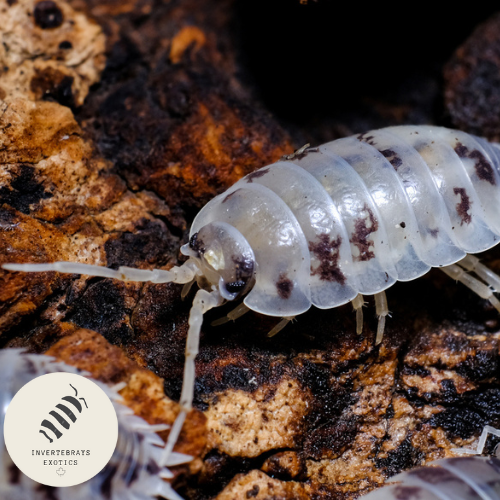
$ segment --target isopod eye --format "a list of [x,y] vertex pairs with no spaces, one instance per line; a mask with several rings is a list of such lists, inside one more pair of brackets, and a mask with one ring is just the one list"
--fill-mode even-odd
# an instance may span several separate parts
[[204,252],[205,254],[205,245],[203,241],[199,236],[199,233],[194,233],[191,237],[189,241],[189,246],[197,255],[199,258]]
[[244,289],[246,285],[246,281],[245,281],[239,280],[241,281],[236,281],[228,283],[225,286],[228,293],[233,294],[237,294],[241,292]]

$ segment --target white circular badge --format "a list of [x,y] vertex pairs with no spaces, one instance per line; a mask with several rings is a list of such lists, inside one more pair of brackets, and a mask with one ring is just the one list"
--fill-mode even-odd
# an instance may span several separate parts
[[55,487],[74,486],[90,479],[102,470],[111,458],[117,444],[118,432],[118,423],[115,410],[109,398],[99,386],[85,377],[71,373],[59,372],[48,374],[35,378],[20,389],[12,400],[5,415],[4,438],[7,450],[14,463],[25,475],[42,484]]

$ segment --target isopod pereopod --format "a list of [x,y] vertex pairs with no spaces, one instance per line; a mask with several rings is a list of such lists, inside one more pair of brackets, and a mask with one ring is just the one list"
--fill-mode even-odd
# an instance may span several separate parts
[[[131,499],[152,500],[159,497],[171,500],[183,500],[164,479],[173,477],[167,467],[188,461],[192,458],[172,451],[164,461],[164,441],[155,433],[169,427],[164,425],[151,425],[141,418],[133,414],[132,410],[120,403],[121,397],[117,391],[119,386],[111,387],[94,380],[112,400],[118,419],[118,442],[114,453],[108,465],[98,474],[90,480],[75,486],[60,488],[43,487],[20,472],[13,463],[6,450],[2,430],[0,448],[0,498],[7,500],[40,500],[51,497],[55,500],[122,500]],[[34,378],[44,374],[64,371],[71,373],[86,374],[67,364],[60,362],[49,356],[23,353],[21,349],[6,349],[0,351],[0,423],[3,430],[5,413],[10,402],[19,389]],[[72,397],[77,408],[81,401],[72,395],[62,399],[68,402]],[[47,421],[53,428],[49,432],[56,436],[60,432],[48,419]]]
[[325,309],[351,302],[357,313],[357,331],[361,334],[363,295],[374,295],[379,323],[375,342],[381,342],[388,308],[384,291],[397,281],[409,281],[423,275],[432,267],[441,267],[446,274],[463,283],[500,311],[500,303],[492,292],[500,290],[500,278],[469,254],[483,251],[497,244],[500,236],[500,147],[467,133],[433,126],[396,126],[337,140],[315,148],[304,148],[278,162],[251,173],[211,201],[199,212],[192,225],[189,242],[180,251],[189,258],[182,266],[167,270],[142,270],[122,267],[117,270],[77,263],[59,262],[48,264],[7,264],[4,268],[16,271],[59,271],[135,281],[186,283],[185,292],[195,280],[199,286],[190,314],[181,404],[183,409],[170,436],[173,441],[193,400],[195,364],[203,313],[227,301],[243,300],[223,321],[237,318],[249,310],[284,319],[269,333],[274,335],[293,317],[307,311],[311,305]]

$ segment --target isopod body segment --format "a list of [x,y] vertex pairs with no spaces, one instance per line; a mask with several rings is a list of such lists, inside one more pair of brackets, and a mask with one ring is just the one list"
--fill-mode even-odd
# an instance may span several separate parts
[[361,498],[365,500],[500,500],[500,460],[495,457],[473,456],[475,457],[460,457],[443,459],[432,462],[427,466],[414,469],[397,475],[391,478],[389,484]]

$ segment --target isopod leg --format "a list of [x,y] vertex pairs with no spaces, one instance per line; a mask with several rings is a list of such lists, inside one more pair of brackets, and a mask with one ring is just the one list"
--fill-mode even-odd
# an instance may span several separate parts
[[192,408],[192,404],[194,395],[195,373],[195,359],[199,349],[199,340],[204,313],[222,303],[222,298],[217,289],[211,292],[201,289],[196,294],[190,311],[189,322],[189,327],[187,336],[185,353],[184,374],[180,400],[181,410],[173,425],[164,450],[162,459],[163,463],[167,463],[169,457],[178,438],[187,414]]
[[456,264],[453,264],[440,269],[453,279],[462,283],[482,298],[489,300],[492,305],[500,312],[500,302],[493,294],[491,288],[469,274]]
[[359,336],[362,332],[363,328],[363,311],[362,309],[365,303],[363,296],[364,295],[358,294],[351,302],[356,313],[356,332]]
[[250,310],[242,301],[236,308],[231,311],[225,316],[216,320],[211,323],[212,326],[219,326],[226,323],[230,321],[234,321],[249,311]]
[[483,264],[481,264],[478,258],[472,255],[467,255],[465,258],[458,262],[459,265],[464,268],[469,272],[473,272],[488,284],[492,288],[497,292],[500,292],[500,276],[493,272],[488,267]]
[[18,264],[10,263],[1,265],[3,268],[11,271],[32,272],[37,272],[56,271],[64,273],[79,274],[83,274],[92,276],[117,279],[123,281],[151,282],[156,283],[166,283],[170,282],[182,284],[191,282],[195,278],[198,271],[196,264],[193,260],[189,260],[180,267],[175,266],[169,271],[156,269],[148,270],[137,269],[123,266],[116,270],[100,266],[77,263],[78,262],[60,262],[37,264]]
[[273,337],[286,327],[287,324],[294,319],[294,315],[293,317],[284,317],[279,323],[274,326],[268,334],[267,336],[269,337]]
[[500,437],[500,430],[488,425],[485,425],[478,441],[477,447],[476,449],[466,448],[452,448],[451,451],[458,454],[459,453],[463,454],[480,455],[482,454],[485,446],[488,434],[491,434]]
[[378,318],[377,334],[376,337],[375,346],[382,342],[383,335],[385,328],[385,318],[389,313],[386,295],[384,291],[381,292],[374,295],[376,310],[376,314]]

